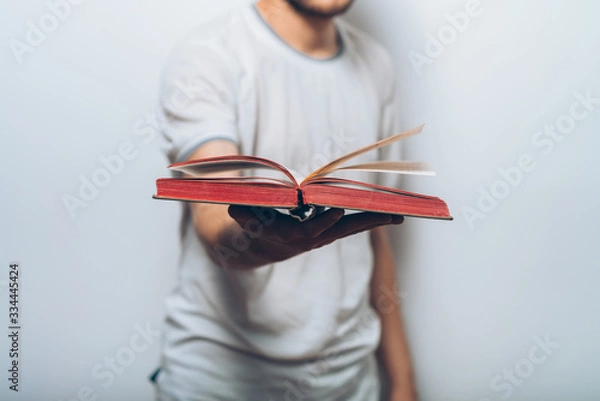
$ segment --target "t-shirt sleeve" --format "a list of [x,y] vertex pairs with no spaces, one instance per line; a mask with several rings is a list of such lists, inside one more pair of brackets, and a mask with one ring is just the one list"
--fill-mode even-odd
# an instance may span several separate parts
[[162,134],[166,142],[164,147],[169,159],[172,163],[186,160],[198,147],[213,139],[225,139],[239,145],[239,138],[236,120],[236,76],[233,61],[217,42],[208,40],[198,42],[188,38],[173,50],[164,69],[159,101],[159,108],[162,119]]

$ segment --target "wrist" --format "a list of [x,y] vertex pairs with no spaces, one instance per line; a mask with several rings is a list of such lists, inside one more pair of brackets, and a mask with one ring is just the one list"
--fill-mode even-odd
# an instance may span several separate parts
[[407,369],[399,372],[393,373],[395,374],[388,375],[389,385],[391,389],[403,388],[408,387],[414,387],[414,377],[413,373],[411,369]]

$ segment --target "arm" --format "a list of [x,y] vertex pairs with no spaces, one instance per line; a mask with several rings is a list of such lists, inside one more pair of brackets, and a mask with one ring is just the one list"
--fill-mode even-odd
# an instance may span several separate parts
[[[239,152],[234,142],[239,141],[236,109],[239,95],[238,78],[240,71],[234,56],[227,53],[216,37],[201,44],[187,40],[173,52],[165,69],[160,99],[165,122],[161,131],[169,143],[168,155],[172,162],[220,155],[235,154]],[[273,209],[261,209],[249,207],[214,205],[196,203],[191,205],[193,223],[198,236],[213,261],[223,267],[237,269],[249,269],[284,260],[304,252],[329,244],[337,239],[382,225],[400,223],[402,217],[368,213],[345,216],[343,210],[331,209],[306,222],[298,222],[294,218],[277,212]],[[204,142],[190,156],[187,151],[197,143]],[[216,134],[229,140],[210,139]]]
[[390,386],[389,401],[413,401],[417,399],[409,350],[401,317],[401,313],[397,299],[397,291],[395,267],[393,253],[387,233],[385,228],[381,227],[371,231],[371,244],[374,256],[374,265],[373,274],[370,285],[371,293],[371,304],[380,318],[382,330],[380,344],[378,350],[378,356],[384,367],[388,376]]
[[[237,269],[249,269],[284,260],[330,243],[338,239],[383,225],[402,223],[403,217],[372,213],[363,213],[344,216],[344,211],[340,209],[331,209],[306,222],[300,222],[289,216],[279,213],[272,209],[260,209],[248,207],[220,205],[200,203],[191,203],[192,218],[197,233],[211,259],[222,267]],[[224,140],[215,140],[202,145],[190,156],[189,160],[205,157],[232,154],[238,154],[237,147],[231,142]]]

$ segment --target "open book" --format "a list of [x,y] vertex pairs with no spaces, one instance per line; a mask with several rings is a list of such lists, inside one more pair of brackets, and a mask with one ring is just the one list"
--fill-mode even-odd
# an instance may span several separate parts
[[[260,157],[236,155],[212,157],[172,164],[169,169],[188,174],[191,178],[161,178],[156,181],[157,192],[154,198],[186,201],[268,207],[289,210],[291,215],[301,220],[306,220],[325,208],[338,208],[428,218],[452,220],[446,203],[439,198],[399,190],[369,183],[340,178],[331,177],[332,173],[351,170],[358,171],[406,174],[434,175],[423,162],[397,161],[380,161],[351,165],[343,165],[349,160],[364,153],[377,149],[421,132],[423,126],[419,126],[366,146],[342,156],[315,170],[303,180],[299,182],[287,168],[273,161]],[[282,179],[257,176],[240,176],[233,174],[229,176],[206,177],[207,174],[230,172],[239,174],[242,170],[269,169],[281,172]]]

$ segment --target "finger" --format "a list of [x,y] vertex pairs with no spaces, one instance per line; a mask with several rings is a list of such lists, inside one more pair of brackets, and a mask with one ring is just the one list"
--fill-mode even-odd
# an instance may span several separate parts
[[370,226],[364,226],[350,232],[345,232],[340,235],[328,235],[318,238],[318,242],[315,244],[313,244],[313,249],[322,247],[323,246],[328,245],[336,241],[362,232],[367,231],[386,225],[388,223],[384,224],[378,223],[379,224],[374,224]]
[[270,225],[276,221],[277,221],[279,225],[279,221],[288,217],[274,209],[270,208],[259,208],[251,206],[233,205],[229,205],[228,212],[229,216],[239,225],[244,229],[248,223],[253,222],[257,220],[266,226]]
[[230,217],[236,221],[242,228],[244,224],[252,218],[252,213],[250,207],[238,205],[230,205],[228,208],[228,213]]
[[332,208],[318,215],[312,219],[306,222],[302,223],[302,232],[304,237],[311,238],[315,238],[317,237],[340,221],[344,215],[345,212],[344,209]]
[[252,231],[256,231],[256,224],[260,225],[263,239],[270,240],[281,241],[300,231],[298,227],[303,224],[292,217],[284,214],[274,209],[259,208],[247,206],[235,205],[230,205],[228,209],[228,213],[243,230],[248,232]]
[[392,220],[391,224],[398,225],[403,223],[404,221],[404,216],[400,215],[391,215],[392,219]]
[[394,223],[402,219],[387,214],[371,213],[357,213],[359,214],[346,215],[330,228],[317,237],[319,243],[323,242],[330,243],[338,239],[355,234],[381,226],[399,223]]

